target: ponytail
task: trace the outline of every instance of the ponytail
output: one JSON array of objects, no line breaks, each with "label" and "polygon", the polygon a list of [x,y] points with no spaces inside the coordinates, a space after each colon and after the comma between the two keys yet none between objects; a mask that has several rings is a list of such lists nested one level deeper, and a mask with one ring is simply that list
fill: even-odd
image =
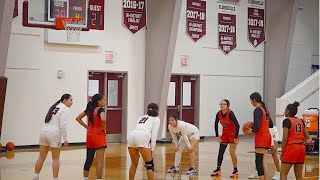
[{"label": "ponytail", "polygon": [[71,96],[70,94],[64,94],[61,98],[61,99],[56,102],[56,103],[52,105],[48,111],[46,116],[45,119],[45,123],[51,122],[50,121],[52,117],[53,112],[57,105],[61,102],[61,104],[64,100],[68,100]]},{"label": "ponytail", "polygon": [[262,101],[260,102],[262,106],[266,112],[266,117],[269,121],[271,119],[270,116],[268,109],[266,107],[265,103]]}]

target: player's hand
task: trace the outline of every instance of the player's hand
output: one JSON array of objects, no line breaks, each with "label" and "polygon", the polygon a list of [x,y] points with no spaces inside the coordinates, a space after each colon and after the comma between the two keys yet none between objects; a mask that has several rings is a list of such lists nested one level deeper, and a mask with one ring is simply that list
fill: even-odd
[{"label": "player's hand", "polygon": [[220,143],[221,143],[221,138],[220,137],[216,137],[217,142]]},{"label": "player's hand", "polygon": [[68,141],[64,141],[64,143],[63,147],[68,147]]},{"label": "player's hand", "polygon": [[238,139],[234,139],[234,143],[237,144],[239,143],[239,140]]},{"label": "player's hand", "polygon": [[253,128],[248,128],[248,130],[244,132],[248,135],[252,135],[253,134],[252,129]]},{"label": "player's hand", "polygon": [[193,151],[193,150],[192,146],[188,147],[187,148],[190,155]]}]

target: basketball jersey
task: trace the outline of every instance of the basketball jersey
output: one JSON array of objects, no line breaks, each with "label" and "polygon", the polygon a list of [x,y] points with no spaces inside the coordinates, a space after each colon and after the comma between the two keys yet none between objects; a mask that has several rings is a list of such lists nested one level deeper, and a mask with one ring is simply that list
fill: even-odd
[{"label": "basketball jersey", "polygon": [[69,109],[65,104],[61,103],[59,103],[55,108],[52,113],[52,117],[50,121],[43,126],[41,130],[43,132],[50,132],[55,134],[59,136],[62,136],[64,141],[68,141],[67,136],[67,132],[66,128],[67,122],[67,118],[69,114]]},{"label": "basketball jersey", "polygon": [[223,117],[222,112],[223,111],[219,111],[218,114],[218,116],[220,123],[223,127],[223,132],[235,132],[236,130],[235,124],[234,123],[230,118],[229,113],[230,115],[230,110],[228,110],[225,117]]},{"label": "basketball jersey", "polygon": [[301,119],[294,117],[288,117],[291,123],[291,126],[288,132],[288,137],[287,144],[292,144],[303,143],[304,139],[304,125]]},{"label": "basketball jersey", "polygon": [[105,135],[106,134],[104,129],[103,126],[101,118],[99,118],[98,114],[98,110],[102,107],[96,107],[93,114],[94,118],[93,119],[94,123],[92,124],[88,118],[88,128],[87,132],[90,133],[101,134]]},{"label": "basketball jersey", "polygon": [[262,115],[260,124],[260,128],[259,129],[256,133],[257,134],[268,132],[269,132],[269,121],[266,117],[266,113],[267,114],[265,110],[262,106],[257,107],[262,111]]}]

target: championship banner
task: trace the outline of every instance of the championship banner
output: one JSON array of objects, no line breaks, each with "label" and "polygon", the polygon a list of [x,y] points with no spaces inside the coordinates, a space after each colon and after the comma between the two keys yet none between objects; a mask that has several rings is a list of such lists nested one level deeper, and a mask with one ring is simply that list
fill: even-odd
[{"label": "championship banner", "polygon": [[206,35],[206,1],[204,0],[187,0],[186,15],[186,31],[190,38],[195,42],[199,40],[201,38]]},{"label": "championship banner", "polygon": [[124,24],[127,28],[130,31],[134,34],[135,33],[146,26],[146,0],[123,0],[123,22]]},{"label": "championship banner", "polygon": [[237,47],[236,40],[236,6],[231,4],[224,4],[218,3],[218,39],[219,49],[221,49],[226,55],[230,53],[231,51]]},{"label": "championship banner", "polygon": [[265,41],[265,28],[264,24],[265,20],[265,15],[264,11],[265,7],[265,0],[248,0],[248,39],[251,44],[255,47],[256,47]]}]

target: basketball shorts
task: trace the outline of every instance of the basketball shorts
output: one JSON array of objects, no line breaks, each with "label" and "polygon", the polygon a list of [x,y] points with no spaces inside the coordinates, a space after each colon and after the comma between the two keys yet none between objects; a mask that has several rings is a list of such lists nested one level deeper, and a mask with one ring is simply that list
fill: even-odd
[{"label": "basketball shorts", "polygon": [[271,137],[271,146],[275,145],[274,144],[274,141],[278,141],[279,140],[279,136],[277,128],[274,126],[273,128],[269,128],[269,130]]},{"label": "basketball shorts", "polygon": [[104,134],[93,133],[87,132],[86,143],[86,147],[89,148],[97,149],[98,148],[102,148],[107,146],[106,139],[106,135]]},{"label": "basketball shorts", "polygon": [[265,132],[263,133],[255,134],[255,148],[261,148],[270,149],[271,147],[271,136],[269,132]]},{"label": "basketball shorts", "polygon": [[282,163],[295,164],[303,164],[305,160],[306,152],[306,148],[304,144],[289,144],[291,145],[286,145],[286,146],[283,151],[282,155],[281,160]]},{"label": "basketball shorts", "polygon": [[128,138],[128,147],[132,147],[136,148],[140,147],[145,148],[150,148],[151,142],[150,142],[151,140],[147,133],[145,131],[139,130],[133,130],[130,134]]},{"label": "basketball shorts", "polygon": [[200,140],[199,130],[197,129],[196,131],[189,136],[189,140],[192,140],[190,139],[195,138],[195,140]]},{"label": "basketball shorts", "polygon": [[39,144],[43,146],[48,146],[52,148],[60,148],[61,146],[61,136],[48,131],[41,131],[40,133],[40,137]]},{"label": "basketball shorts", "polygon": [[[223,132],[220,138],[222,143],[234,143],[235,135],[235,133],[233,132]],[[239,140],[239,135],[238,138]]]}]

